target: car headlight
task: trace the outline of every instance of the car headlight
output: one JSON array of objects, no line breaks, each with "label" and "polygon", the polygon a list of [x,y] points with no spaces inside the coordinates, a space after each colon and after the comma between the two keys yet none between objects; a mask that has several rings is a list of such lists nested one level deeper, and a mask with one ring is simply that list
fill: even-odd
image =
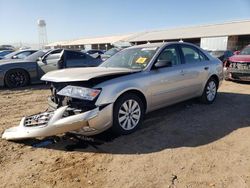
[{"label": "car headlight", "polygon": [[101,91],[100,89],[92,89],[83,87],[73,86],[70,85],[65,87],[58,92],[56,93],[59,95],[66,96],[70,97],[75,98],[86,100],[93,100],[98,96]]}]

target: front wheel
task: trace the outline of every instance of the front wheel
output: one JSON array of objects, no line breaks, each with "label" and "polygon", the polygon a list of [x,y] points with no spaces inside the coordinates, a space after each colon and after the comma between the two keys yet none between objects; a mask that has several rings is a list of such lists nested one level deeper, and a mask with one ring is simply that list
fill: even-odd
[{"label": "front wheel", "polygon": [[5,79],[5,83],[7,87],[12,88],[23,87],[27,85],[28,85],[29,81],[29,76],[24,70],[18,69],[14,69],[9,71],[6,73]]},{"label": "front wheel", "polygon": [[200,99],[202,103],[209,104],[213,103],[216,98],[217,94],[218,85],[217,80],[212,77],[213,78],[210,78],[207,82],[202,95]]},{"label": "front wheel", "polygon": [[115,102],[113,114],[113,125],[111,129],[115,134],[120,135],[124,135],[129,134],[137,130],[141,124],[144,117],[145,112],[144,105],[142,101],[137,95],[132,93],[129,93],[122,96]]}]

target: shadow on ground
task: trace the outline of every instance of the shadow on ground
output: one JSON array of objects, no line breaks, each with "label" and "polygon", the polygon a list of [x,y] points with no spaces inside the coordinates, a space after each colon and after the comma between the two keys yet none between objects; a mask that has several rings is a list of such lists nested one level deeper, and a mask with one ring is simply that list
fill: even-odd
[{"label": "shadow on ground", "polygon": [[[191,100],[158,110],[147,115],[142,127],[136,132],[130,135],[115,137],[110,133],[106,132],[97,136],[81,139],[71,135],[67,136],[47,138],[40,140],[34,140],[24,141],[25,144],[57,150],[104,153],[123,154],[138,154],[155,152],[170,148],[189,147],[193,147],[205,145],[213,142],[226,136],[236,130],[250,125],[250,95],[243,94],[227,93],[219,92],[215,103],[211,105],[200,104],[197,100]],[[43,145],[44,142],[49,140],[51,144]]]}]

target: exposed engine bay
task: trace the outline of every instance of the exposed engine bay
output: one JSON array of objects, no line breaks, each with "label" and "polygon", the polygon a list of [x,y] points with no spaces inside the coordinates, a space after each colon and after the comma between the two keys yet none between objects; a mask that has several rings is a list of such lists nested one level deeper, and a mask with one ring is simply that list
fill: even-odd
[{"label": "exposed engine bay", "polygon": [[[37,114],[29,116],[23,117],[19,125],[20,126],[13,127],[6,130],[2,136],[2,138],[9,140],[16,140],[28,138],[50,136],[63,133],[70,132],[80,134],[87,136],[97,134],[108,128],[112,125],[112,116],[113,104],[104,104],[100,106],[96,106],[95,104],[98,97],[99,93],[91,100],[86,100],[58,94],[65,88],[69,87],[84,88],[90,90],[98,90],[96,89],[92,89],[93,87],[102,82],[128,74],[132,74],[131,73],[120,73],[111,75],[107,75],[91,79],[87,81],[67,82],[49,82],[46,84],[51,84],[50,91],[51,89],[51,95],[48,99],[49,108],[44,112]],[[101,91],[101,87],[99,90]]]}]

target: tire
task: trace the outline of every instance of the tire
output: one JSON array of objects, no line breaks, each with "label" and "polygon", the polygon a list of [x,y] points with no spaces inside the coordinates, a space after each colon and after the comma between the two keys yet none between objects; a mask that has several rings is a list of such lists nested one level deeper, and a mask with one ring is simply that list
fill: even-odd
[{"label": "tire", "polygon": [[28,85],[29,81],[29,76],[27,72],[21,69],[14,69],[9,71],[8,71],[5,76],[5,85],[9,88],[14,88],[23,87],[27,85]]},{"label": "tire", "polygon": [[203,103],[208,104],[212,104],[215,100],[217,95],[218,83],[216,79],[212,77],[207,81],[207,82],[204,89],[202,96],[200,97],[200,101]]},{"label": "tire", "polygon": [[128,93],[118,98],[114,105],[113,116],[113,125],[111,128],[111,130],[114,134],[119,135],[126,135],[135,132],[141,125],[144,118],[145,112],[145,106],[142,101],[137,95],[132,93]]}]

